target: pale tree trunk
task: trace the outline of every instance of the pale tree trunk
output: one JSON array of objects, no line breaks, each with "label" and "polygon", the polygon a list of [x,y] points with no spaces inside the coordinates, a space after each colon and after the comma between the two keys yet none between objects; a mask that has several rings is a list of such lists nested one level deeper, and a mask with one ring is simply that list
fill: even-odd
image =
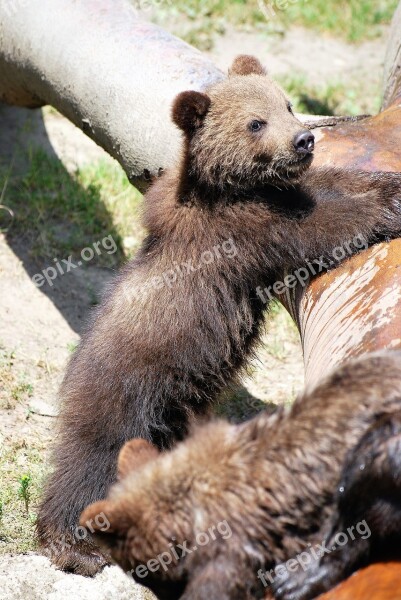
[{"label": "pale tree trunk", "polygon": [[222,77],[222,73],[200,52],[156,26],[141,19],[131,3],[125,0],[2,0],[0,4],[0,100],[21,106],[36,107],[50,103],[121,163],[131,181],[142,189],[146,186],[147,180],[175,162],[180,146],[180,135],[170,118],[171,103],[176,94],[187,89],[202,89]]}]

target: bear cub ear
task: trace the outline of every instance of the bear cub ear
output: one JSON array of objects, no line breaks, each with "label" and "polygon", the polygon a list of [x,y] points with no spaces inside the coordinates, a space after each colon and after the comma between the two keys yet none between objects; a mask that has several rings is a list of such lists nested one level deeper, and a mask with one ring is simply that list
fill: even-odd
[{"label": "bear cub ear", "polygon": [[131,473],[139,469],[147,463],[153,460],[159,456],[159,450],[149,442],[143,439],[138,438],[126,442],[119,454],[118,461],[118,473],[119,479],[122,479]]},{"label": "bear cub ear", "polygon": [[258,59],[250,55],[238,55],[235,59],[229,71],[229,75],[244,75],[244,76],[253,74],[260,75],[267,75],[267,72],[263,66]]},{"label": "bear cub ear", "polygon": [[172,113],[172,117],[175,124],[188,134],[192,134],[195,130],[201,126],[210,106],[211,100],[206,94],[195,91],[184,91],[177,96],[173,104]]}]

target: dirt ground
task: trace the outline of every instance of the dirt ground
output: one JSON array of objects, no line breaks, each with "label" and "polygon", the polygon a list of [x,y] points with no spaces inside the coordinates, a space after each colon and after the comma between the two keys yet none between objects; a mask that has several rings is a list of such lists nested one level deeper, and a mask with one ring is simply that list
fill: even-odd
[{"label": "dirt ground", "polygon": [[[0,452],[15,447],[34,447],[45,456],[54,437],[56,416],[58,411],[57,391],[72,345],[77,341],[91,306],[91,289],[98,295],[103,287],[113,276],[113,271],[89,265],[58,278],[51,289],[38,289],[32,281],[32,276],[48,265],[40,265],[31,257],[29,243],[0,233],[0,346],[13,351],[12,370],[28,381],[33,392],[22,401],[13,402],[11,407],[0,405]],[[323,38],[303,29],[295,29],[282,38],[268,39],[262,36],[230,31],[218,40],[211,54],[220,67],[226,68],[238,51],[255,54],[265,59],[272,74],[285,74],[298,69],[305,71],[310,82],[328,81],[335,76],[346,82],[358,78],[365,93],[380,80],[385,48],[385,39],[365,43],[356,49],[342,42]],[[51,567],[46,559],[36,556],[12,556],[12,544],[0,536],[0,600],[39,599],[64,600],[146,598],[136,585],[124,578],[117,568],[110,568],[93,580],[60,573]],[[23,144],[38,144],[54,155],[71,171],[78,165],[105,157],[105,153],[62,117],[47,111],[43,120],[40,112],[0,106],[0,160],[12,163],[16,143],[20,143],[21,124],[27,121],[29,125]],[[303,386],[303,370],[301,348],[294,329],[281,313],[263,342],[258,360],[252,368],[252,376],[244,380],[244,387],[260,407],[262,402],[280,403],[292,398]],[[25,165],[17,160],[13,169],[24,169]],[[243,397],[247,393],[240,389],[239,395]],[[1,213],[0,218],[4,219],[8,216]]]},{"label": "dirt ground", "polygon": [[267,36],[260,33],[250,33],[229,28],[225,35],[217,38],[213,48],[208,54],[223,71],[227,70],[237,53],[253,54],[263,59],[270,74],[275,77],[290,75],[304,76],[307,83],[313,86],[323,86],[334,81],[354,87],[356,83],[360,86],[361,95],[369,95],[381,80],[386,44],[386,32],[382,37],[351,46],[343,41],[327,36],[319,35],[312,31],[297,27],[293,27],[282,36]]}]

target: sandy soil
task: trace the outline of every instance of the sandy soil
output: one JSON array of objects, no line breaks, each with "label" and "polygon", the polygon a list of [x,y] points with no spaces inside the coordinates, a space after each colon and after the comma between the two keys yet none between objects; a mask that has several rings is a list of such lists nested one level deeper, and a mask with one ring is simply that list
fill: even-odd
[{"label": "sandy soil", "polygon": [[237,53],[253,54],[259,57],[266,65],[271,75],[278,76],[291,74],[304,75],[307,84],[323,86],[334,81],[354,87],[357,82],[361,87],[362,93],[370,94],[372,87],[376,87],[381,80],[386,46],[386,30],[383,30],[383,37],[354,46],[331,37],[319,35],[299,27],[293,27],[284,35],[267,36],[260,33],[250,33],[229,28],[226,34],[217,38],[214,47],[208,54],[223,71],[227,70]]}]

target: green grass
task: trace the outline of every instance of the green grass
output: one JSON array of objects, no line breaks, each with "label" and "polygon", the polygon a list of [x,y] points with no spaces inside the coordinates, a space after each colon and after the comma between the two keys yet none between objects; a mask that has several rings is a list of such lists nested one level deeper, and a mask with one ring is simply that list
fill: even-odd
[{"label": "green grass", "polygon": [[[223,0],[179,0],[173,3],[172,0],[164,0],[157,4],[152,14],[154,20],[191,44],[204,51],[211,49],[217,36],[225,33],[229,25],[248,31],[258,31],[266,34],[277,33],[281,34],[294,25],[303,26],[321,34],[341,38],[349,42],[359,42],[379,36],[383,30],[383,25],[390,23],[399,0],[382,0],[378,2],[371,0]],[[283,85],[293,97],[295,106],[298,111],[311,114],[342,115],[374,114],[379,110],[381,101],[381,83],[377,84],[377,89],[372,89],[357,82],[354,86],[349,82],[333,81],[328,85],[318,87],[309,85],[306,76],[295,74],[282,78]],[[302,55],[299,66],[302,72]]]},{"label": "green grass", "polygon": [[301,0],[289,5],[283,16],[284,22],[288,25],[295,23],[337,36],[342,37],[351,42],[357,42],[377,36],[381,30],[380,26],[390,22],[399,0]]},{"label": "green grass", "polygon": [[[7,233],[12,237],[22,236],[30,242],[32,256],[51,259],[67,257],[71,254],[76,258],[82,249],[88,247],[108,236],[112,235],[118,249],[113,255],[103,251],[96,259],[97,263],[106,266],[116,266],[126,254],[130,255],[136,249],[142,233],[138,223],[138,215],[141,202],[141,194],[133,188],[119,165],[104,161],[85,167],[72,174],[68,173],[60,161],[47,155],[43,149],[30,149],[26,157],[28,165],[25,174],[15,174],[13,169],[6,165],[0,165],[0,189],[4,190],[2,203],[14,212],[14,217]],[[129,249],[126,253],[125,242],[126,238],[130,239]]]},{"label": "green grass", "polygon": [[[91,164],[73,173],[69,173],[58,159],[47,155],[42,149],[28,149],[21,148],[21,156],[10,164],[0,164],[0,202],[15,214],[10,224],[9,212],[0,211],[0,229],[7,230],[6,234],[11,244],[24,242],[32,258],[65,258],[72,254],[74,258],[85,248],[111,234],[119,250],[111,256],[104,251],[96,260],[97,264],[114,267],[134,253],[144,233],[138,221],[142,197],[131,185],[120,166],[107,161]],[[36,435],[31,439],[15,442],[11,436],[2,439],[0,434],[0,554],[24,552],[35,549],[34,530],[35,514],[47,466],[45,449]],[[4,347],[0,342],[0,417],[22,406],[29,418],[29,398],[33,392],[33,386],[19,365],[16,352]],[[69,352],[74,352],[76,343],[69,345]]]},{"label": "green grass", "polygon": [[354,88],[339,82],[333,82],[327,85],[318,86],[314,86],[307,83],[307,79],[305,75],[288,75],[275,78],[285,90],[293,103],[295,111],[306,114],[327,115],[349,115],[374,114],[379,111],[381,100],[381,93],[379,85],[376,90],[371,90],[371,95],[364,94],[360,90],[360,84],[356,84]]},{"label": "green grass", "polygon": [[[22,439],[14,442],[10,435],[2,439],[0,434],[0,554],[7,552],[23,552],[34,549],[34,534],[35,506],[39,498],[45,471],[45,453],[42,445],[36,435],[31,439]],[[22,405],[26,410],[26,418],[29,418],[28,399],[32,394],[33,386],[27,382],[25,373],[21,372],[17,362],[19,358],[15,352],[7,349],[0,342],[0,420],[2,410],[6,414],[15,409],[18,405]]]},{"label": "green grass", "polygon": [[32,478],[30,474],[23,474],[19,479],[18,497],[24,502],[26,514],[29,515],[29,507],[32,496]]},{"label": "green grass", "polygon": [[218,417],[225,418],[234,423],[241,423],[255,416],[263,410],[274,412],[276,405],[272,403],[266,403],[259,399],[252,396],[245,387],[240,385],[236,386],[232,386],[229,390],[222,394],[219,400],[213,408],[213,414]]},{"label": "green grass", "polygon": [[157,21],[171,23],[175,33],[202,50],[211,49],[216,34],[224,32],[228,24],[244,29],[253,30],[282,32],[292,25],[299,25],[342,38],[350,42],[358,42],[375,37],[381,33],[381,26],[390,22],[399,0],[382,0],[378,2],[371,0],[229,0],[178,0],[174,2],[165,1],[158,4],[153,16]]},{"label": "green grass", "polygon": [[35,549],[34,534],[34,525],[36,517],[35,508],[39,500],[45,474],[45,467],[44,460],[45,456],[43,447],[31,441],[28,446],[25,442],[14,443],[10,442],[0,448],[0,465],[1,477],[0,500],[1,511],[0,528],[0,554],[8,552],[18,553]]},{"label": "green grass", "polygon": [[16,356],[14,351],[8,351],[0,342],[0,409],[11,409],[15,407],[17,403],[20,403],[31,396],[33,392],[33,385],[27,381],[25,373],[18,373],[14,366]]}]

